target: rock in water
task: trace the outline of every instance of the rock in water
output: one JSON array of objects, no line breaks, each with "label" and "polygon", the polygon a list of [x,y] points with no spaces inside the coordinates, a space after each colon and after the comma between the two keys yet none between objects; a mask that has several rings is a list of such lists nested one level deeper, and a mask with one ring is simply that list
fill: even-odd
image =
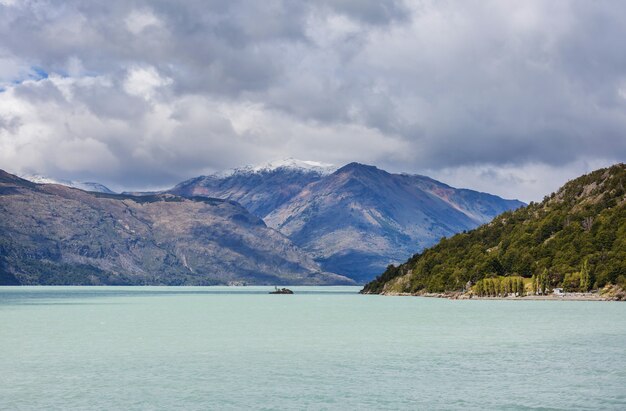
[{"label": "rock in water", "polygon": [[295,293],[291,290],[286,288],[280,288],[282,289],[275,288],[275,290],[270,292],[269,294],[293,294]]}]

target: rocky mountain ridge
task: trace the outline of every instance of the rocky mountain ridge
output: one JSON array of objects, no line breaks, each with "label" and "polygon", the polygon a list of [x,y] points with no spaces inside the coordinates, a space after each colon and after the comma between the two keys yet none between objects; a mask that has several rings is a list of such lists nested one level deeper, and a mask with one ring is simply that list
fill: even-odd
[{"label": "rocky mountain ridge", "polygon": [[39,175],[30,174],[19,176],[22,178],[31,182],[39,184],[53,184],[62,185],[68,187],[80,189],[85,191],[105,193],[108,194],[114,194],[116,193],[104,185],[96,182],[87,182],[75,181],[59,179],[55,179]]}]

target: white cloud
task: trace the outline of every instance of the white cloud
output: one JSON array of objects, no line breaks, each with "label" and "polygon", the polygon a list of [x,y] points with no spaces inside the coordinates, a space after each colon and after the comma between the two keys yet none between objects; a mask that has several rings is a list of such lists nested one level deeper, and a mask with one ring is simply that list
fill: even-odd
[{"label": "white cloud", "polygon": [[609,166],[616,163],[617,159],[595,159],[590,161],[578,160],[571,163],[557,166],[539,163],[529,163],[522,165],[485,165],[454,167],[441,169],[423,170],[430,176],[455,187],[472,189],[502,196],[511,199],[518,199],[526,202],[535,201],[541,201],[543,197],[556,191],[568,181],[597,169]]},{"label": "white cloud", "polygon": [[0,52],[0,87],[5,83],[23,79],[26,78],[30,69],[26,63],[14,57],[7,55],[2,55]]},{"label": "white cloud", "polygon": [[124,84],[124,89],[127,93],[141,97],[145,99],[149,99],[153,97],[158,88],[171,84],[172,80],[169,78],[161,76],[154,67],[133,67],[128,70]]},{"label": "white cloud", "polygon": [[142,32],[147,28],[152,27],[158,27],[162,25],[162,21],[154,15],[153,11],[147,10],[133,10],[125,19],[126,28],[131,32],[136,35]]},{"label": "white cloud", "polygon": [[[88,2],[51,0],[44,2],[26,2],[2,8],[0,24],[0,166],[15,171],[47,173],[60,178],[101,180],[114,186],[161,185],[205,171],[285,157],[300,157],[338,164],[351,161],[372,163],[390,170],[427,173],[451,183],[531,200],[561,181],[587,169],[582,164],[603,164],[626,159],[625,54],[617,52],[626,33],[626,5],[616,2],[505,2],[493,0],[380,2],[375,0],[300,2],[278,0],[262,3],[231,1],[188,1],[174,5],[140,0],[132,3],[114,0],[98,5]],[[35,81],[35,69],[50,73],[50,79]],[[65,153],[85,152],[86,161],[71,159]]]},{"label": "white cloud", "polygon": [[83,76],[85,72],[84,66],[81,60],[76,56],[72,56],[67,59],[66,69],[67,75],[74,78]]}]

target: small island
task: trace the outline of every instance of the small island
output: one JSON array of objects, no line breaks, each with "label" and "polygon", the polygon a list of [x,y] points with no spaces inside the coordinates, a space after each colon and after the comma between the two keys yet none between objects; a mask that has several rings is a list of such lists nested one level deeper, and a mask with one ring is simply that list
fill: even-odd
[{"label": "small island", "polygon": [[270,292],[269,294],[293,294],[295,293],[291,290],[286,288],[282,288],[280,289],[277,287],[275,287],[275,290]]}]

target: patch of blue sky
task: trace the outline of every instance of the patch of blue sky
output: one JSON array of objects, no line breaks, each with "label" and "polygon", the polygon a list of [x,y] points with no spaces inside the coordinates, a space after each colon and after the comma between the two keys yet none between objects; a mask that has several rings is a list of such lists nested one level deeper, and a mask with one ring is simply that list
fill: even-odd
[{"label": "patch of blue sky", "polygon": [[[29,71],[20,73],[18,76],[11,79],[6,79],[5,85],[8,84],[17,85],[21,84],[26,81],[31,80],[37,81],[44,80],[49,78],[49,73],[41,67],[37,66],[31,66]],[[7,89],[3,87],[3,91]],[[2,83],[0,80],[0,84]]]},{"label": "patch of blue sky", "polygon": [[[59,77],[63,78],[78,77],[96,77],[100,75],[97,71],[90,71],[84,70],[79,73],[71,73],[62,69],[58,69],[60,70],[55,70],[52,74]],[[30,79],[39,80],[45,79],[49,78],[50,73],[38,67],[31,67],[32,72],[29,76]]]},{"label": "patch of blue sky", "polygon": [[48,72],[46,72],[43,68],[36,66],[31,66],[31,71],[28,76],[32,79],[36,80],[47,79],[48,77]]}]

